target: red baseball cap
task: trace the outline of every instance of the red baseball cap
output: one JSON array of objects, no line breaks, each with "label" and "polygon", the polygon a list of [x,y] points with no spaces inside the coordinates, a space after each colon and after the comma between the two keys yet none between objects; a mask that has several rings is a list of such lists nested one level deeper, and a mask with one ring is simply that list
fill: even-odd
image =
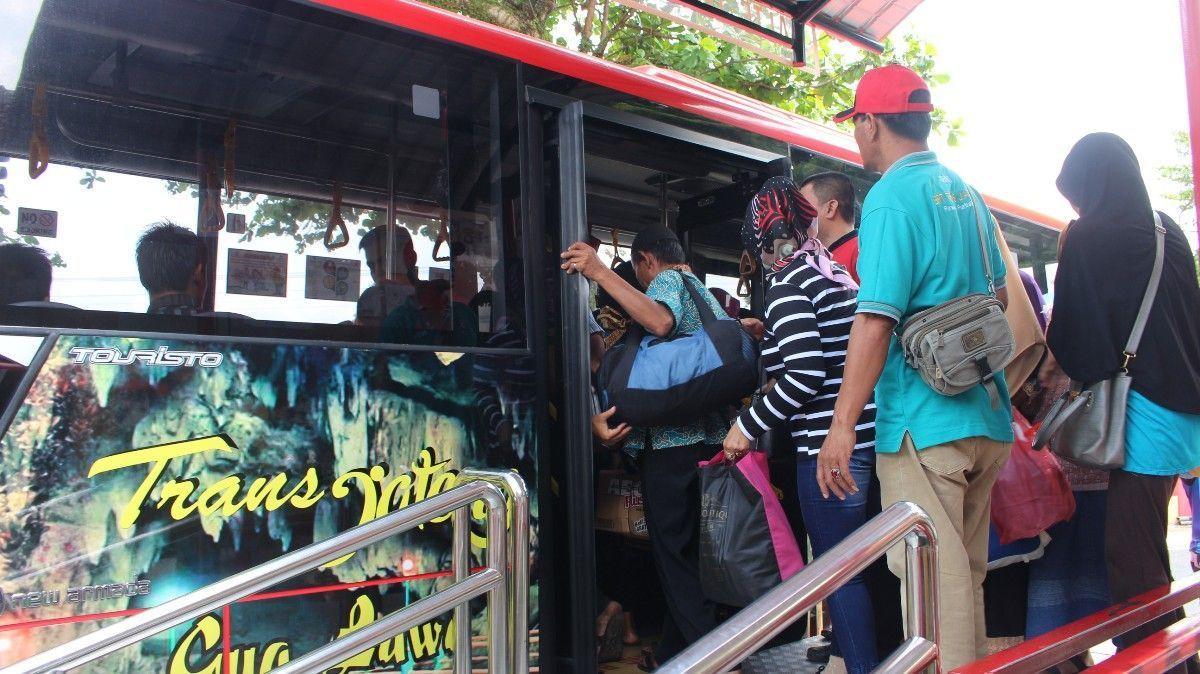
[{"label": "red baseball cap", "polygon": [[858,83],[853,107],[836,115],[833,120],[839,124],[859,114],[893,114],[909,112],[931,112],[934,108],[928,97],[923,97],[925,102],[910,102],[912,94],[919,91],[929,92],[929,88],[922,78],[914,71],[901,65],[895,64],[881,67],[868,71]]}]

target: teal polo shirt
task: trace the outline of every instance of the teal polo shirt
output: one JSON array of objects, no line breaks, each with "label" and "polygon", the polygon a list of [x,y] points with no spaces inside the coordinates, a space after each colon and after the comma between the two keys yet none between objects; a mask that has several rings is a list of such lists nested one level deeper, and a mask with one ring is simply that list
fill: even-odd
[{"label": "teal polo shirt", "polygon": [[[915,313],[970,293],[987,293],[988,287],[978,232],[976,208],[984,208],[977,194],[930,152],[918,152],[898,160],[872,188],[865,199],[859,237],[860,249],[857,269],[861,279],[857,312],[884,315],[900,323]],[[898,452],[905,433],[909,433],[917,450],[979,435],[1003,442],[1013,441],[1010,406],[1004,404],[994,410],[986,390],[981,385],[955,396],[942,396],[927,385],[916,370],[906,364],[897,335],[892,334],[885,365],[875,391],[877,452]],[[989,211],[985,211],[986,240],[997,290],[1005,284],[1005,264],[995,239],[996,225]],[[1007,386],[1000,372],[995,379],[1003,400],[1008,400]]]}]

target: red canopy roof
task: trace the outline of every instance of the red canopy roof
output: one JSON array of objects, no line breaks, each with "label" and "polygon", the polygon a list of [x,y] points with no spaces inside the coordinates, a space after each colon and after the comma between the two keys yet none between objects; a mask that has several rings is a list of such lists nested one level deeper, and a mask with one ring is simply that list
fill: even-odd
[{"label": "red canopy roof", "polygon": [[831,32],[853,40],[859,36],[879,43],[886,37],[920,4],[922,0],[828,0],[813,21]]}]

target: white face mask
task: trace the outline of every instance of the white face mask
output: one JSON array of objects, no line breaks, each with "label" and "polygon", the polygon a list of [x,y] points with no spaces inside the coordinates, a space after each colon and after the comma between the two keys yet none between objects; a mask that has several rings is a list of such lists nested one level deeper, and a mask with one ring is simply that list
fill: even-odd
[{"label": "white face mask", "polygon": [[765,267],[771,267],[777,261],[793,254],[797,250],[797,245],[793,239],[776,239],[773,243],[772,252],[763,251],[761,255],[761,260]]}]

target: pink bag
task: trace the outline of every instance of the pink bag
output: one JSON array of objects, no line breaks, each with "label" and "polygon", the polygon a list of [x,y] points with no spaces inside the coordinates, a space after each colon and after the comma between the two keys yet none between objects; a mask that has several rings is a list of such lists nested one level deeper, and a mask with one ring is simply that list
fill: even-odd
[{"label": "pink bag", "polygon": [[1074,496],[1056,457],[1049,450],[1035,451],[1032,445],[1036,429],[1015,409],[1013,426],[1016,437],[1009,460],[1001,469],[992,491],[991,515],[994,526],[1002,544],[1037,536],[1054,524],[1071,519],[1075,508]]},{"label": "pink bag", "polygon": [[800,549],[769,479],[766,454],[753,450],[731,466],[721,452],[711,460],[699,463],[701,504],[700,549],[700,576],[705,595],[715,602],[732,606],[745,606],[804,567]]}]

